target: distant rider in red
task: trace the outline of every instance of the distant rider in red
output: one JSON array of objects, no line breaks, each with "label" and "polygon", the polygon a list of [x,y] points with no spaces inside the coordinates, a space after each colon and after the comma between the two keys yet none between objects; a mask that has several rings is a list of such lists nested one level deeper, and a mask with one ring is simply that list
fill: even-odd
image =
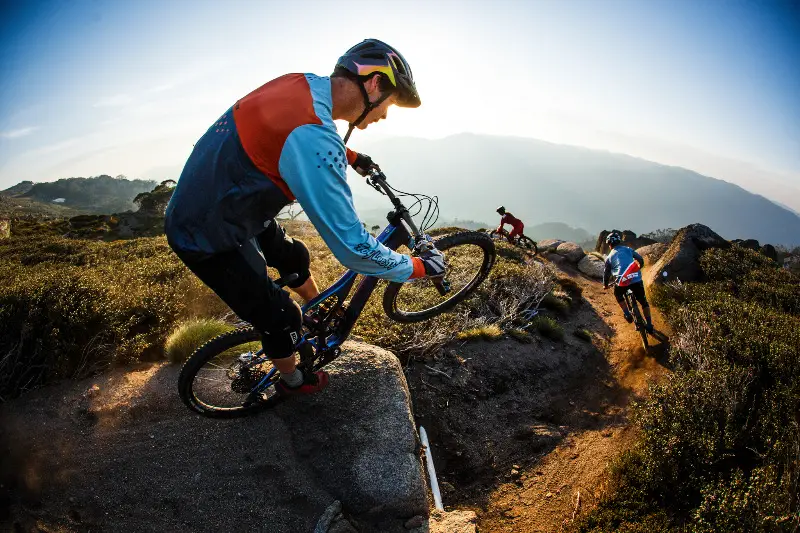
[{"label": "distant rider in red", "polygon": [[503,230],[503,226],[506,224],[512,226],[512,231],[507,236],[508,241],[512,244],[515,244],[515,238],[523,234],[524,225],[522,221],[515,217],[509,212],[505,210],[504,206],[501,206],[495,211],[502,216],[501,221],[497,231],[502,234]]}]

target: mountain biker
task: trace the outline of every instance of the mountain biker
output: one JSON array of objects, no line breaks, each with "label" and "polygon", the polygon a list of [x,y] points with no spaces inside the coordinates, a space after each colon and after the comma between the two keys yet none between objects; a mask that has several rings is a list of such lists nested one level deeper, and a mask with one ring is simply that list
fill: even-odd
[{"label": "mountain biker", "polygon": [[522,221],[515,217],[509,212],[507,212],[504,206],[499,206],[496,211],[502,217],[498,229],[497,228],[498,233],[503,233],[503,226],[506,224],[512,226],[512,231],[507,234],[507,239],[511,244],[515,244],[515,238],[523,234],[524,225]]},{"label": "mountain biker", "polygon": [[604,288],[607,289],[612,276],[615,282],[614,294],[624,314],[624,318],[631,324],[633,318],[624,298],[625,291],[631,289],[636,299],[641,305],[646,322],[646,329],[648,333],[653,333],[653,328],[649,303],[646,298],[644,286],[640,269],[644,267],[644,259],[635,251],[628,247],[621,245],[621,235],[617,232],[612,232],[607,236],[606,241],[612,249],[605,261],[603,281]]},{"label": "mountain biker", "polygon": [[[275,267],[282,277],[295,273],[300,277],[287,285],[307,302],[320,294],[309,268],[309,251],[302,241],[287,236],[274,217],[296,198],[334,256],[351,271],[399,282],[445,273],[443,256],[434,250],[412,257],[389,250],[365,230],[354,208],[352,194],[346,180],[347,163],[363,176],[378,167],[369,156],[352,151],[344,146],[354,128],[362,129],[386,117],[389,106],[414,107],[421,104],[408,63],[396,49],[376,39],[367,39],[343,53],[329,78],[308,74],[288,74],[268,82],[234,103],[200,138],[186,163],[166,211],[165,230],[169,244],[181,260],[239,316],[261,332],[264,350],[281,375],[275,389],[281,394],[310,394],[326,388],[329,375],[297,366],[294,351],[301,334],[302,318],[300,307],[268,276],[267,265]],[[333,120],[347,120],[350,126],[343,142]]]}]

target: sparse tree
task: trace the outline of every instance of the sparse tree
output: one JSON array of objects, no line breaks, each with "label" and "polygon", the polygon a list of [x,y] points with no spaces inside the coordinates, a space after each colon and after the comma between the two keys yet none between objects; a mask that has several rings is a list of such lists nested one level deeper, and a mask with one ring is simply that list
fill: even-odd
[{"label": "sparse tree", "polygon": [[372,233],[375,234],[380,230],[380,226],[378,225],[373,225],[371,229]]},{"label": "sparse tree", "polygon": [[133,201],[139,207],[138,212],[144,214],[154,216],[163,216],[170,199],[174,191],[176,184],[174,180],[169,179],[162,182],[151,191],[138,194]]}]

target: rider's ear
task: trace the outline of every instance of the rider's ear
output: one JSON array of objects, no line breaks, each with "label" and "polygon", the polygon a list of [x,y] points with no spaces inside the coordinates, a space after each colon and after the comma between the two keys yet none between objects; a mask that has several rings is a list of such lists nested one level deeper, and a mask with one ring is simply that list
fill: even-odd
[{"label": "rider's ear", "polygon": [[382,77],[380,73],[375,73],[365,81],[365,86],[367,93],[371,95],[377,92],[381,92],[381,77]]}]

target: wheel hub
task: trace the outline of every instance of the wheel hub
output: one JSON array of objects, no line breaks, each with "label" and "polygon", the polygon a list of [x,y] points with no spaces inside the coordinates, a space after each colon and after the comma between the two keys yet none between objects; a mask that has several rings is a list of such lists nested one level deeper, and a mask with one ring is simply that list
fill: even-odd
[{"label": "wheel hub", "polygon": [[237,393],[249,393],[261,379],[266,376],[266,373],[259,369],[255,368],[240,368],[237,370],[232,368],[228,375],[233,378],[231,384],[231,389]]}]

